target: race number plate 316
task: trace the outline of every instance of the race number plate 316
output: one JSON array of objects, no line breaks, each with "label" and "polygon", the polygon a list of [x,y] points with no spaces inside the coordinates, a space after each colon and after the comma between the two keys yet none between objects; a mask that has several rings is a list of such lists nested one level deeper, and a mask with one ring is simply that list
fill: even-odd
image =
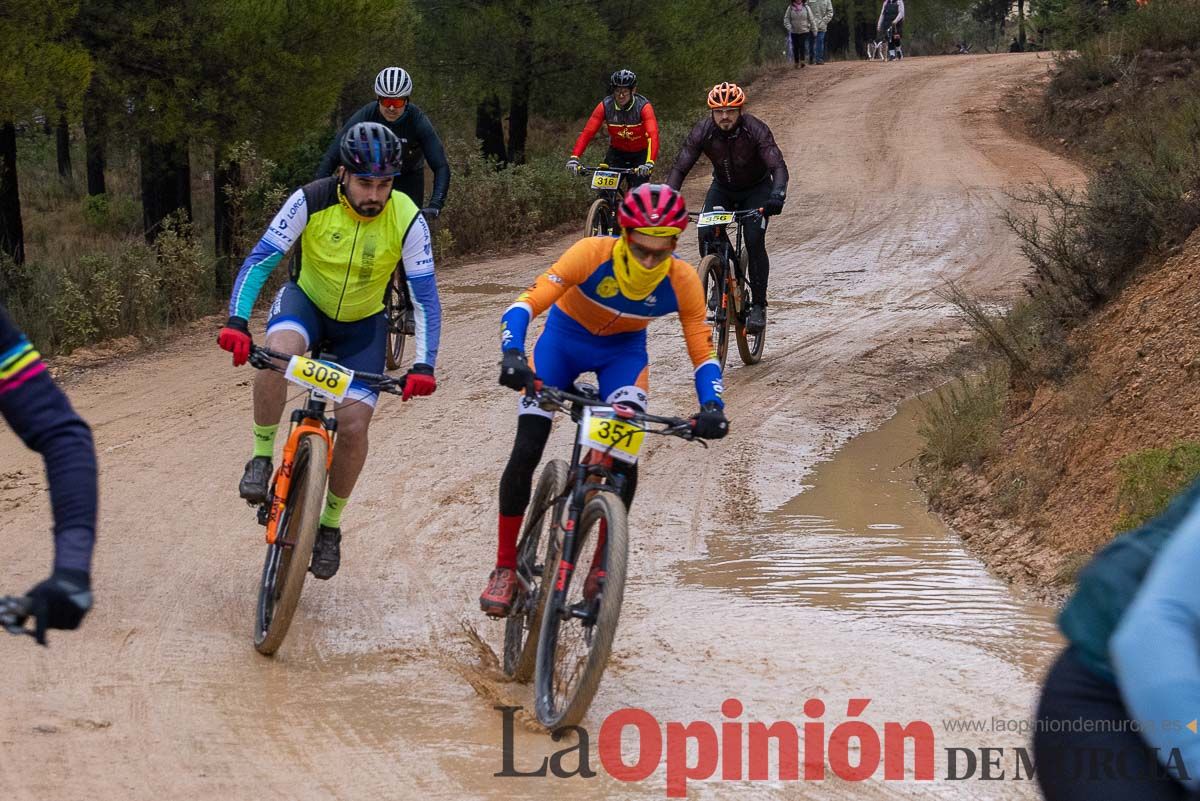
[{"label": "race number plate 316", "polygon": [[290,359],[285,375],[287,380],[304,387],[323,397],[339,402],[344,399],[354,376],[354,372],[328,362],[319,361],[298,355]]},{"label": "race number plate 316", "polygon": [[604,190],[610,189],[613,190],[617,189],[619,184],[620,174],[615,172],[605,171],[598,171],[593,173],[591,185],[591,189]]},{"label": "race number plate 316", "polygon": [[600,451],[620,461],[631,464],[636,463],[646,432],[635,422],[618,418],[615,412],[605,409],[588,407],[585,411],[580,432],[580,444]]}]

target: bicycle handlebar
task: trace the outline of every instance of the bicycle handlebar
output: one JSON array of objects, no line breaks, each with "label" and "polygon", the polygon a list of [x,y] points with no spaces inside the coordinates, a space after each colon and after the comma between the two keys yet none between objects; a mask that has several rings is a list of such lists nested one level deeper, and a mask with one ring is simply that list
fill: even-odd
[{"label": "bicycle handlebar", "polygon": [[720,213],[732,213],[735,221],[739,221],[754,217],[758,217],[763,215],[764,209],[760,208],[740,210],[736,210],[732,212],[718,212],[718,210],[711,210],[699,212],[689,212],[688,215],[690,221],[697,221],[702,214],[717,212]]},{"label": "bicycle handlebar", "polygon": [[690,441],[695,441],[707,448],[707,443],[692,433],[694,424],[693,419],[653,415],[624,404],[607,402],[544,385],[539,377],[535,383],[537,393],[535,397],[540,407],[550,410],[560,409],[570,411],[565,405],[570,402],[580,407],[586,406],[614,409],[621,419],[664,425],[661,429],[644,429],[647,433],[674,436]]},{"label": "bicycle handlebar", "polygon": [[596,167],[580,166],[577,173],[581,175],[598,172],[612,172],[620,174],[630,175],[635,173],[636,169],[632,168],[602,167]]},{"label": "bicycle handlebar", "polygon": [[12,635],[27,635],[36,637],[35,632],[25,627],[25,623],[31,617],[32,601],[28,596],[5,596],[0,598],[0,624],[6,632]]},{"label": "bicycle handlebar", "polygon": [[[392,376],[354,371],[354,378],[371,389],[398,395],[402,393],[406,380],[405,375],[398,378]],[[281,373],[285,372],[285,368],[278,365],[273,360],[287,362],[291,360],[292,355],[281,353],[253,344],[248,362],[255,368],[273,370]],[[338,365],[342,370],[347,369]]]}]

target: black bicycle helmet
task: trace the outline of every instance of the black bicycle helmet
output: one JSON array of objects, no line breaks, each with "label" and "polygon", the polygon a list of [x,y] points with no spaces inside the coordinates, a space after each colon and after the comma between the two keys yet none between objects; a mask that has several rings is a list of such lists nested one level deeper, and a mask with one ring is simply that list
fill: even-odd
[{"label": "black bicycle helmet", "polygon": [[343,136],[340,146],[340,155],[342,164],[350,173],[362,177],[378,178],[395,176],[401,169],[402,144],[393,132],[382,124],[370,122],[362,122],[354,125]]},{"label": "black bicycle helmet", "polygon": [[637,82],[637,77],[635,73],[627,69],[620,69],[610,75],[610,86],[614,88],[621,87],[631,88],[636,86]]}]

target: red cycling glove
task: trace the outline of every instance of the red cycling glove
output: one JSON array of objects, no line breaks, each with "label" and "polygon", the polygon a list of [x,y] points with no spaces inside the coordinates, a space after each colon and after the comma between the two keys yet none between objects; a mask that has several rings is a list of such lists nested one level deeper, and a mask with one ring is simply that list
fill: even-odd
[{"label": "red cycling glove", "polygon": [[248,328],[247,321],[239,317],[230,317],[225,326],[221,330],[218,336],[218,346],[233,354],[233,366],[240,366],[246,363],[249,357],[252,341]]},{"label": "red cycling glove", "polygon": [[427,396],[433,394],[438,386],[433,373],[433,368],[425,364],[418,363],[413,365],[412,369],[406,373],[402,401],[407,401],[414,396]]}]

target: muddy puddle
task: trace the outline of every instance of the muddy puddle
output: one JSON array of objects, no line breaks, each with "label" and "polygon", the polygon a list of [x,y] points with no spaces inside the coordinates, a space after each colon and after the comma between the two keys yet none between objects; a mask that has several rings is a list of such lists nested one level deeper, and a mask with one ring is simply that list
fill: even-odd
[{"label": "muddy puddle", "polygon": [[995,579],[927,509],[924,497],[914,483],[914,463],[921,444],[917,430],[921,409],[919,399],[905,402],[894,417],[878,429],[856,437],[830,461],[818,465],[806,478],[808,489],[765,517],[754,531],[731,531],[709,537],[709,558],[682,566],[684,583],[728,590],[760,603],[784,607],[816,607],[844,613],[867,623],[884,623],[912,630],[914,634],[970,643],[1006,660],[1032,679],[1040,675],[1048,655],[1060,641],[1053,623],[1054,609],[1018,598],[1006,585]]}]

